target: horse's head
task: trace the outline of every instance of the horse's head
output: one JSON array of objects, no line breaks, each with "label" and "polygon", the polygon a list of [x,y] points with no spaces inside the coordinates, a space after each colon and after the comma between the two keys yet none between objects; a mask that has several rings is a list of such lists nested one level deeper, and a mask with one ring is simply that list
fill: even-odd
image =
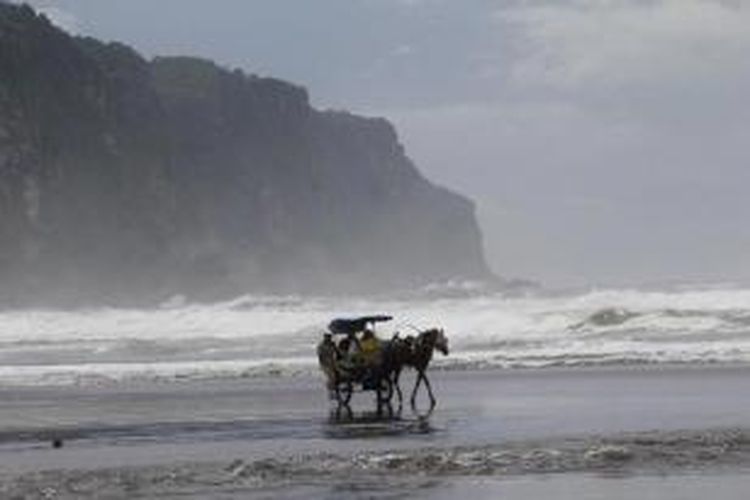
[{"label": "horse's head", "polygon": [[434,328],[424,332],[426,338],[428,338],[432,344],[434,349],[438,350],[440,352],[444,355],[449,355],[449,349],[448,340],[445,334],[443,329]]},{"label": "horse's head", "polygon": [[442,354],[447,356],[449,353],[449,344],[448,339],[443,329],[438,329],[438,334],[436,342],[436,347]]}]

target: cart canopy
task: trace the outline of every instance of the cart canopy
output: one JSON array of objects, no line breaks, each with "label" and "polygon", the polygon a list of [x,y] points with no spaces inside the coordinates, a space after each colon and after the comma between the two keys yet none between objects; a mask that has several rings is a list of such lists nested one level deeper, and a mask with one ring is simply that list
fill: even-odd
[{"label": "cart canopy", "polygon": [[365,330],[370,323],[386,322],[391,320],[393,316],[383,315],[375,315],[356,318],[338,318],[331,321],[328,326],[329,331],[334,334],[345,334],[350,335]]}]

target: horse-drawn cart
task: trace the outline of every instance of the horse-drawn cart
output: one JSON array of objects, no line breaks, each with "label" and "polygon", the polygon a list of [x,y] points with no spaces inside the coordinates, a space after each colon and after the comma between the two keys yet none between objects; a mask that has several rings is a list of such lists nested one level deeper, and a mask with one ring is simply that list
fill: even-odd
[{"label": "horse-drawn cart", "polygon": [[376,400],[379,411],[384,405],[389,406],[394,393],[398,395],[398,411],[400,411],[403,398],[398,379],[404,367],[416,370],[416,379],[410,398],[412,408],[416,410],[416,398],[419,387],[424,383],[430,402],[430,409],[434,408],[436,402],[426,370],[432,359],[434,350],[448,356],[448,340],[442,329],[435,328],[416,330],[416,334],[401,338],[397,332],[387,341],[378,340],[374,333],[374,324],[390,321],[392,317],[380,315],[349,319],[336,319],[331,322],[317,349],[319,364],[327,379],[327,386],[331,396],[340,406],[347,406],[354,392],[363,391],[372,391],[376,393]]},{"label": "horse-drawn cart", "polygon": [[[322,341],[318,346],[318,355],[320,366],[326,376],[328,389],[339,405],[347,406],[354,392],[364,392],[371,391],[375,393],[378,407],[390,404],[394,391],[389,369],[386,365],[382,342],[376,339],[372,328],[377,323],[391,321],[392,317],[379,315],[350,319],[335,319],[330,323]],[[365,347],[365,342],[372,342],[373,350],[369,353]]]}]

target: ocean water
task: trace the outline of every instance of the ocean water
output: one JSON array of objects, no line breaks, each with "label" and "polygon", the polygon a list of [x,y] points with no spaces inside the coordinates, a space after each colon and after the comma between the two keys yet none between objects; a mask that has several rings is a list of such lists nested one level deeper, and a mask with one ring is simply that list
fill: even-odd
[{"label": "ocean water", "polygon": [[377,313],[394,314],[394,321],[379,327],[380,336],[387,339],[397,330],[404,336],[418,329],[437,326],[445,329],[450,341],[451,355],[435,360],[435,367],[444,369],[519,368],[676,363],[703,364],[750,362],[750,289],[727,286],[699,287],[654,291],[604,289],[562,294],[540,293],[513,297],[498,293],[487,293],[471,285],[452,285],[445,287],[429,287],[414,293],[379,299],[243,296],[227,302],[212,304],[190,304],[178,297],[151,310],[94,309],[77,311],[25,310],[0,312],[0,385],[56,385],[114,383],[132,380],[174,380],[251,377],[265,375],[292,376],[317,373],[315,347],[327,323],[335,317]]}]

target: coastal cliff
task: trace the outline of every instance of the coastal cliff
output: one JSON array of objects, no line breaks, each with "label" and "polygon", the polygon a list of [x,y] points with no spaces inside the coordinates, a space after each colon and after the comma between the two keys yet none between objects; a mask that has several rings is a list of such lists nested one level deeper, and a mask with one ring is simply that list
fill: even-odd
[{"label": "coastal cliff", "polygon": [[427,181],[407,157],[393,127],[385,120],[311,108],[306,90],[286,82],[225,69],[209,61],[185,57],[145,59],[125,45],[68,35],[29,7],[0,3],[0,304],[134,303],[180,294],[208,300],[248,292],[314,293],[383,291],[450,279],[489,279],[472,202]]}]

